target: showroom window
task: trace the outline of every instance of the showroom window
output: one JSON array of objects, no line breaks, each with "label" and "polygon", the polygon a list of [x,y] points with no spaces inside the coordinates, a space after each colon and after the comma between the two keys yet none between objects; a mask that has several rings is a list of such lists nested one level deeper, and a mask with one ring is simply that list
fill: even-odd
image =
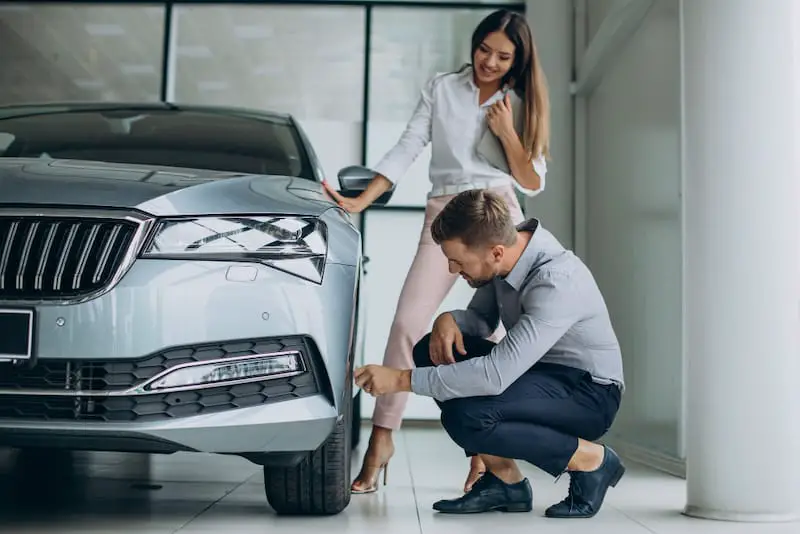
[{"label": "showroom window", "polygon": [[95,4],[0,2],[0,105],[55,101],[156,101],[160,100],[166,9],[163,4]]},{"label": "showroom window", "polygon": [[290,113],[296,118],[310,139],[328,177],[334,182],[338,168],[361,161],[362,106],[364,87],[365,35],[365,11],[363,7],[260,5],[177,5],[173,13],[174,73],[174,100],[178,102],[209,105],[231,105]]}]

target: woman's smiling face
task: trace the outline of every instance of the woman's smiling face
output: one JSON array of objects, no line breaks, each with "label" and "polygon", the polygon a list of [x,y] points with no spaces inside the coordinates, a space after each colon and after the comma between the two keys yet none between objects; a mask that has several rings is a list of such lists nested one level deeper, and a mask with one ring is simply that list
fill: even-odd
[{"label": "woman's smiling face", "polygon": [[510,70],[514,61],[515,47],[502,30],[488,34],[477,48],[473,58],[473,62],[476,81],[480,83],[493,83],[502,79]]}]

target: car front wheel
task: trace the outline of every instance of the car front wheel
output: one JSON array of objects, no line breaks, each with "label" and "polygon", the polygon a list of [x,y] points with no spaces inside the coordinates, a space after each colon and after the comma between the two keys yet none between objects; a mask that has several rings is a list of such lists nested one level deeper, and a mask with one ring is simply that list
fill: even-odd
[{"label": "car front wheel", "polygon": [[[282,468],[264,468],[264,479],[266,496],[269,503],[279,515],[334,515],[340,513],[349,505],[351,496],[350,483],[352,407],[347,405],[343,411],[344,416],[338,421],[332,433],[323,445],[294,467]],[[344,397],[352,402],[349,392]]]}]

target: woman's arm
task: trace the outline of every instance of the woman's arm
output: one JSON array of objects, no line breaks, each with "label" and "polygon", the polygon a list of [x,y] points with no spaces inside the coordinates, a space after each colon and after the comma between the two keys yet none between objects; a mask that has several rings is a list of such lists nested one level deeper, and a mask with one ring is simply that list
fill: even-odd
[{"label": "woman's arm", "polygon": [[393,182],[379,174],[373,178],[365,189],[358,197],[350,198],[342,196],[337,190],[333,188],[324,180],[323,185],[335,202],[341,207],[350,213],[358,213],[364,210],[385,192],[391,188]]},{"label": "woman's arm", "polygon": [[533,163],[529,158],[526,152],[517,133],[512,128],[511,132],[502,132],[498,137],[504,149],[511,173],[514,178],[524,190],[539,193],[543,188],[544,182],[543,178],[535,169]]},{"label": "woman's arm", "polygon": [[425,147],[430,142],[433,100],[433,88],[438,76],[429,80],[422,90],[416,107],[404,131],[393,148],[388,151],[373,169],[378,174],[357,198],[349,198],[343,197],[326,183],[325,187],[337,203],[348,212],[355,213],[362,211],[368,207],[379,197],[388,190],[403,176]]},{"label": "woman's arm", "polygon": [[396,144],[389,150],[373,168],[379,175],[393,183],[397,183],[431,140],[432,104],[432,87],[430,83],[422,90],[416,107],[410,119]]},{"label": "woman's arm", "polygon": [[543,190],[545,185],[546,162],[543,156],[530,159],[514,126],[513,113],[510,97],[507,93],[504,98],[491,105],[487,111],[487,123],[492,132],[499,140],[504,150],[511,174],[514,179],[518,189],[527,196],[535,196]]}]

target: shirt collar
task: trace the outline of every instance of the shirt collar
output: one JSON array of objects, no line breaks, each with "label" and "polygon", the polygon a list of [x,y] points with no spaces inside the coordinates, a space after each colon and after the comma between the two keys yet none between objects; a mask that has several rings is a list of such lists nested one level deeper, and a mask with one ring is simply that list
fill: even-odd
[{"label": "shirt collar", "polygon": [[[478,88],[474,81],[474,71],[472,65],[466,62],[457,72],[460,77],[461,81],[473,90],[477,90]],[[510,90],[509,84],[505,84],[500,88],[500,92],[504,94]]]},{"label": "shirt collar", "polygon": [[517,231],[527,231],[533,234],[531,238],[513,268],[505,278],[505,282],[518,291],[519,291],[523,282],[532,269],[540,262],[538,262],[544,251],[541,247],[536,237],[536,231],[539,227],[539,220],[534,217],[523,222],[517,226]]},{"label": "shirt collar", "polygon": [[478,89],[474,81],[473,68],[468,62],[461,67],[457,73],[460,79],[464,84],[473,89]]}]

